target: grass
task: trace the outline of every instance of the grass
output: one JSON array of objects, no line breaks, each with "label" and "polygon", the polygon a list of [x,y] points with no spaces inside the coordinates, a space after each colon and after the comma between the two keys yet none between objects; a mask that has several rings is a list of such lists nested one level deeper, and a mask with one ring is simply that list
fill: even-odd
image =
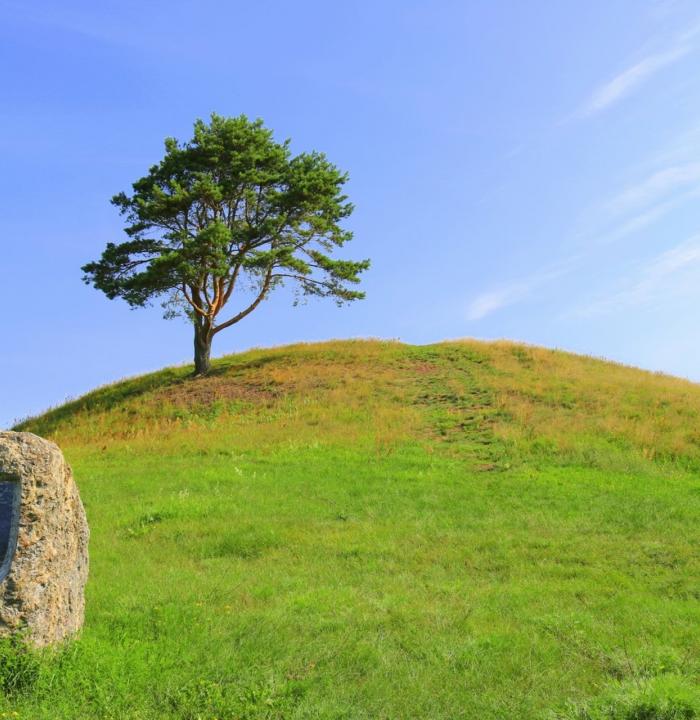
[{"label": "grass", "polygon": [[507,343],[456,342],[424,347],[356,340],[258,350],[217,360],[212,377],[191,380],[188,368],[172,369],[108,386],[20,426],[58,441],[74,469],[92,529],[86,625],[80,638],[65,647],[37,655],[15,643],[0,647],[0,718],[207,719],[355,718],[657,720],[700,718],[700,532],[700,387],[683,381],[574,355]]}]

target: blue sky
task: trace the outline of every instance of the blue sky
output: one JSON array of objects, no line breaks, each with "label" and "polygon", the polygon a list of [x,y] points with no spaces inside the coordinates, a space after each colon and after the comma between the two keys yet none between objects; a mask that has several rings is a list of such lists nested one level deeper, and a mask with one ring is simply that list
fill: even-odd
[{"label": "blue sky", "polygon": [[164,137],[189,138],[193,119],[212,113],[260,117],[297,151],[318,149],[351,175],[348,191],[357,208],[348,225],[356,234],[346,254],[374,260],[364,283],[368,299],[343,309],[318,301],[294,309],[286,295],[274,296],[243,322],[216,337],[215,355],[252,347],[339,337],[380,337],[422,343],[457,337],[509,338],[596,355],[700,380],[700,6],[685,0],[602,0],[554,3],[550,0],[294,2],[76,2],[0,2],[0,119],[3,345],[0,355],[0,426],[120,377],[191,360],[191,330],[183,321],[162,321],[160,307],[137,312],[81,284],[80,265],[98,257],[106,242],[121,239],[121,220],[108,198],[129,186],[161,157]]}]

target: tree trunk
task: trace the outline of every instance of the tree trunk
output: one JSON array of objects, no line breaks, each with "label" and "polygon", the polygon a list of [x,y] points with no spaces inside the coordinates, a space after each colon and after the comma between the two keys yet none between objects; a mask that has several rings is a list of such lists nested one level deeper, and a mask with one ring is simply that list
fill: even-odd
[{"label": "tree trunk", "polygon": [[194,360],[195,370],[194,374],[197,376],[208,374],[211,368],[210,359],[212,340],[212,335],[210,329],[195,323],[194,344]]}]

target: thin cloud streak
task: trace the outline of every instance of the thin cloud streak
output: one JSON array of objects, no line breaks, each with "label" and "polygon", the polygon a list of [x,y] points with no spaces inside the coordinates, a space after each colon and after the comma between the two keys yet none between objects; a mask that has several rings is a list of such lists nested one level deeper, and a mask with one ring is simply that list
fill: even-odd
[{"label": "thin cloud streak", "polygon": [[511,283],[495,287],[480,294],[471,301],[467,308],[466,316],[469,321],[478,321],[504,308],[526,300],[538,288],[570,272],[581,258],[581,255],[574,255],[561,261],[540,272],[516,280]]},{"label": "thin cloud streak", "polygon": [[523,297],[530,293],[527,283],[520,284],[516,284],[485,292],[476,297],[469,305],[467,312],[467,320],[474,321],[480,320],[493,313],[503,308],[513,304]]},{"label": "thin cloud streak", "polygon": [[[690,200],[700,197],[700,161],[660,169],[622,190],[601,207],[609,228],[598,232],[588,231],[579,235],[577,244],[581,247],[581,251],[544,270],[503,285],[494,287],[480,294],[469,303],[466,314],[468,321],[478,321],[503,309],[517,304],[531,298],[534,293],[552,281],[572,271],[601,251],[601,246],[608,245],[640,232]],[[685,245],[658,256],[655,269],[650,267],[647,271],[648,278],[633,289],[629,288],[623,292],[627,300],[618,299],[628,303],[634,295],[641,295],[645,289],[655,286],[654,278],[664,277],[695,259],[695,251],[688,251]],[[594,302],[588,310],[574,313],[583,316],[602,312],[611,300]],[[675,266],[679,259],[683,260],[683,264]]]},{"label": "thin cloud streak", "polygon": [[648,78],[660,70],[676,62],[689,53],[692,48],[688,45],[667,52],[652,55],[622,72],[610,81],[595,91],[589,100],[578,114],[582,117],[586,117],[594,115],[606,109],[621,100],[639,86]]},{"label": "thin cloud streak", "polygon": [[658,255],[639,269],[634,275],[623,280],[621,289],[605,297],[600,297],[587,305],[579,308],[574,314],[582,317],[590,317],[613,312],[619,309],[645,305],[674,297],[685,296],[697,291],[697,271],[700,264],[700,235],[695,235],[677,246]]},{"label": "thin cloud streak", "polygon": [[694,39],[700,30],[700,25],[695,25],[689,30],[677,37],[673,46],[665,51],[651,54],[624,70],[595,90],[584,105],[574,114],[574,118],[586,118],[601,113],[625,98],[655,74],[668,67],[678,62],[694,50]]},{"label": "thin cloud streak", "polygon": [[670,166],[657,171],[639,183],[629,187],[608,202],[608,209],[615,214],[627,212],[641,206],[646,207],[681,187],[700,182],[700,161],[683,165]]},{"label": "thin cloud streak", "polygon": [[35,24],[86,37],[95,40],[122,45],[133,46],[142,45],[134,38],[136,37],[132,29],[120,27],[113,22],[106,28],[102,22],[91,22],[88,16],[78,16],[63,9],[59,12],[51,12],[47,9],[37,10],[24,3],[10,2],[5,5],[5,10],[9,12],[12,19],[29,24]]},{"label": "thin cloud streak", "polygon": [[609,245],[641,231],[700,195],[700,159],[691,159],[700,157],[700,146],[696,141],[691,145],[686,137],[681,144],[685,151],[686,162],[679,162],[676,150],[657,157],[650,167],[657,166],[614,192],[610,198],[601,200],[595,208],[590,208],[578,223],[578,228],[571,238],[578,244]]},{"label": "thin cloud streak", "polygon": [[700,198],[700,186],[659,202],[647,209],[643,209],[639,212],[626,218],[622,223],[610,230],[596,235],[595,242],[599,245],[608,245],[640,232],[683,205],[690,200]]}]

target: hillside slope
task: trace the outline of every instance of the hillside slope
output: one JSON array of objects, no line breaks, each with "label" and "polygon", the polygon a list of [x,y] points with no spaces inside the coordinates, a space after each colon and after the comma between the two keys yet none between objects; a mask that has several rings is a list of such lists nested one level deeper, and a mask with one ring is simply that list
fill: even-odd
[{"label": "hillside slope", "polygon": [[458,342],[419,347],[376,341],[347,341],[252,351],[218,360],[210,378],[192,379],[182,367],[116,383],[21,424],[20,428],[57,440],[73,465],[93,528],[86,633],[68,652],[42,660],[30,684],[6,698],[7,710],[45,718],[459,718],[633,717],[608,708],[651,707],[660,719],[668,707],[700,713],[697,691],[700,614],[700,385],[575,355],[508,343]]}]

